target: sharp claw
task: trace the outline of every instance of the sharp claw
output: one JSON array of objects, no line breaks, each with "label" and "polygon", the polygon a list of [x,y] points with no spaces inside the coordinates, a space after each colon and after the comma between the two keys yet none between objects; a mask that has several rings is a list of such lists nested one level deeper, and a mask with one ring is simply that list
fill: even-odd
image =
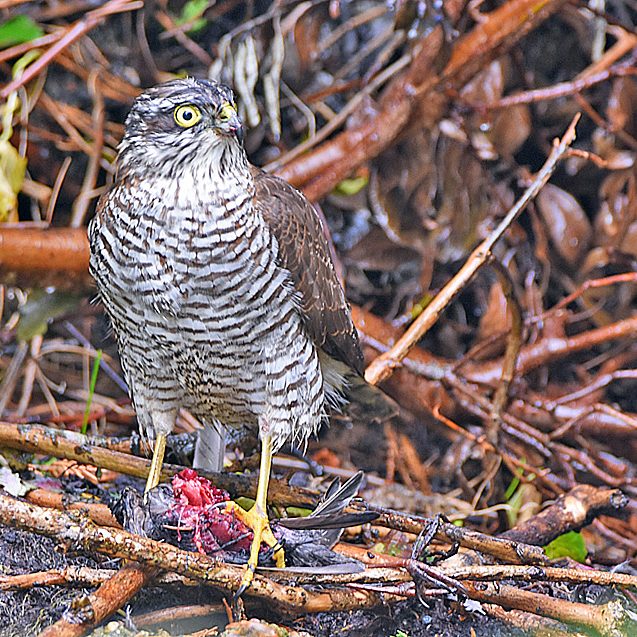
[{"label": "sharp claw", "polygon": [[247,563],[240,587],[233,596],[233,603],[232,608],[234,621],[238,621],[241,617],[243,612],[241,598],[242,596],[250,586],[254,577],[255,569],[254,565]]},{"label": "sharp claw", "polygon": [[233,595],[232,600],[232,604],[231,608],[232,612],[232,618],[234,622],[241,621],[244,615],[243,603],[241,599],[241,595],[246,591],[242,585],[237,592]]},{"label": "sharp claw", "polygon": [[237,600],[248,589],[254,579],[255,571],[258,565],[259,552],[262,542],[274,549],[274,556],[278,567],[285,568],[285,560],[284,553],[270,527],[267,515],[267,494],[273,449],[272,437],[266,434],[262,438],[262,445],[261,462],[255,504],[249,512],[242,511],[235,503],[227,503],[226,512],[233,510],[239,519],[252,528],[254,536],[250,551],[250,555],[239,590],[235,596]]}]

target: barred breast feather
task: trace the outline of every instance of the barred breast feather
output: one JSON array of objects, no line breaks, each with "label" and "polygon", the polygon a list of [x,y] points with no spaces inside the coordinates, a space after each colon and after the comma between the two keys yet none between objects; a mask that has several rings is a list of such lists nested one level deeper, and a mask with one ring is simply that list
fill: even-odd
[{"label": "barred breast feather", "polygon": [[363,361],[343,293],[336,276],[318,217],[311,207],[302,198],[292,187],[263,173],[248,174],[244,183],[234,185],[235,197],[209,197],[193,182],[187,194],[157,180],[122,179],[101,202],[89,232],[92,246],[91,267],[119,343],[123,368],[132,393],[141,427],[150,438],[163,421],[170,430],[178,407],[186,407],[206,423],[218,427],[260,424],[274,434],[276,447],[289,438],[302,442],[318,428],[324,411],[325,393],[336,395],[332,356],[360,372]]}]

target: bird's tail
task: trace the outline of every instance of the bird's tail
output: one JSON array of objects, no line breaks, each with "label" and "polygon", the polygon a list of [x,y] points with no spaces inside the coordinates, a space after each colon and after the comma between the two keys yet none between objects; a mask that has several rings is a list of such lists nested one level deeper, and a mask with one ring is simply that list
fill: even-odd
[{"label": "bird's tail", "polygon": [[193,464],[194,468],[217,472],[221,471],[224,465],[225,443],[225,430],[223,427],[206,425],[203,429],[199,430],[198,438],[196,443]]},{"label": "bird's tail", "polygon": [[346,379],[348,384],[346,392],[350,402],[345,411],[349,415],[358,419],[367,421],[371,419],[384,423],[400,413],[398,404],[381,389],[368,383],[360,376],[350,373]]},{"label": "bird's tail", "polygon": [[327,401],[331,408],[339,412],[343,411],[357,420],[366,421],[373,420],[384,422],[399,414],[398,404],[380,389],[369,384],[351,368],[320,350],[319,357],[325,385],[325,390]]}]

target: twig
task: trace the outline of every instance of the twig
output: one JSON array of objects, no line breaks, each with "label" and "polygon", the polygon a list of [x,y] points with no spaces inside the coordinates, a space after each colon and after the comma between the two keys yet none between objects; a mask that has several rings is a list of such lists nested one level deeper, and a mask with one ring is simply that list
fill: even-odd
[{"label": "twig", "polygon": [[80,192],[73,204],[70,226],[76,228],[82,226],[92,197],[91,193],[95,191],[104,144],[104,122],[105,118],[104,105],[102,94],[97,84],[98,72],[94,69],[89,77],[88,88],[93,99],[92,126],[94,139],[91,149]]},{"label": "twig", "polygon": [[[9,365],[5,371],[0,386],[0,415],[2,415],[10,401],[14,391],[25,359],[28,353],[29,348],[28,343],[24,341],[20,341],[17,346],[14,354]],[[0,241],[0,249],[1,247],[1,239]]]},{"label": "twig", "polygon": [[14,575],[0,575],[0,590],[5,591],[27,589],[37,586],[64,585],[98,586],[109,579],[115,574],[114,570],[68,566],[62,569],[53,569],[46,571]]},{"label": "twig", "polygon": [[77,604],[78,611],[72,613],[68,612],[64,617],[40,633],[38,637],[81,637],[92,627],[100,623],[122,607],[129,600],[146,584],[151,580],[156,573],[155,569],[148,568],[135,564],[131,564],[124,567],[104,583],[93,593],[87,596]]},{"label": "twig", "polygon": [[44,219],[47,224],[51,224],[53,220],[53,216],[60,191],[62,187],[64,180],[73,160],[70,155],[65,157],[56,176],[47,205]]},{"label": "twig", "polygon": [[349,116],[377,89],[390,79],[400,70],[408,66],[410,59],[407,55],[404,55],[373,78],[369,84],[361,89],[336,115],[315,134],[299,144],[278,159],[265,166],[266,170],[278,172],[286,170],[281,168],[300,155],[308,151],[326,138],[344,124]]},{"label": "twig", "polygon": [[[576,568],[565,568],[549,566],[500,564],[482,564],[458,565],[451,560],[439,562],[435,568],[448,577],[454,580],[482,580],[491,581],[513,579],[536,582],[541,581],[580,583],[593,583],[602,586],[637,587],[637,576],[594,569],[586,567]],[[377,569],[381,567],[390,568],[406,568],[409,560],[389,555],[373,553],[363,547],[342,543],[338,543],[335,548],[339,553],[359,560]]]},{"label": "twig", "polygon": [[504,97],[494,102],[485,105],[473,104],[472,106],[478,110],[495,110],[509,108],[516,105],[556,99],[576,93],[614,77],[637,76],[637,70],[634,66],[620,65],[570,81],[556,84],[549,87],[531,90]]},{"label": "twig", "polygon": [[[0,52],[0,62],[5,62],[15,57],[21,56],[31,50],[52,44],[60,39],[63,35],[65,30],[62,28],[58,28],[55,32],[41,36],[41,37],[5,49]],[[0,2],[0,8],[2,8],[2,2]]]},{"label": "twig", "polygon": [[214,613],[218,614],[225,613],[225,608],[221,602],[213,604],[184,605],[169,607],[133,616],[132,620],[135,626],[140,627],[148,626],[163,623],[170,621],[172,622],[197,617],[205,617]]},{"label": "twig", "polygon": [[468,284],[478,271],[490,258],[493,247],[528,204],[537,194],[553,173],[559,161],[575,139],[575,127],[579,118],[577,114],[573,119],[562,139],[556,142],[547,160],[523,195],[509,211],[497,227],[471,254],[458,273],[443,288],[391,349],[374,360],[366,370],[365,377],[370,384],[377,384],[388,377],[418,341],[436,321],[441,313],[463,288]]},{"label": "twig", "polygon": [[364,509],[359,505],[352,505],[353,510],[369,510],[380,513],[380,517],[374,521],[375,525],[384,526],[409,533],[419,534],[432,524],[436,524],[435,539],[444,542],[457,543],[461,546],[484,554],[488,554],[508,563],[543,564],[548,564],[549,560],[540,547],[510,541],[506,538],[492,537],[479,532],[457,526],[447,522],[435,521],[417,516],[393,511],[385,508],[367,504]]},{"label": "twig", "polygon": [[16,409],[16,414],[22,417],[25,413],[31,400],[38,364],[37,360],[43,340],[42,335],[36,335],[31,339],[29,348],[30,354],[25,364],[22,373],[23,379],[21,396]]},{"label": "twig", "polygon": [[637,576],[585,568],[577,569],[540,566],[512,565],[474,565],[457,567],[453,566],[446,568],[443,562],[437,567],[451,578],[461,580],[473,580],[490,581],[512,579],[536,582],[544,581],[578,583],[595,584],[602,586],[612,586],[637,588]]},{"label": "twig", "polygon": [[[624,338],[633,338],[637,332],[637,318],[631,317],[602,327],[593,329],[571,336],[553,336],[543,339],[536,343],[522,348],[518,357],[517,374],[526,374],[539,367],[560,359],[565,356],[616,340]],[[463,365],[463,376],[472,382],[483,384],[492,384],[496,382],[501,374],[502,366],[501,360],[478,363],[468,362]]]},{"label": "twig", "polygon": [[39,74],[53,60],[72,44],[91,30],[96,27],[107,17],[114,14],[142,8],[144,3],[140,0],[111,0],[99,8],[89,12],[70,27],[62,37],[43,53],[41,57],[28,67],[23,74],[12,81],[0,91],[0,99],[5,100],[9,94],[27,83]]},{"label": "twig", "polygon": [[524,590],[505,584],[484,583],[476,584],[464,582],[471,598],[485,603],[495,603],[506,608],[518,609],[552,618],[570,624],[575,624],[592,628],[605,637],[618,637],[625,633],[619,632],[624,614],[620,601],[614,601],[599,605],[571,602]]},{"label": "twig", "polygon": [[492,443],[497,445],[500,418],[508,403],[508,391],[515,373],[517,361],[521,347],[523,322],[522,311],[516,295],[509,271],[496,259],[491,259],[491,265],[497,273],[507,304],[507,308],[511,321],[511,328],[507,336],[507,342],[502,364],[502,375],[493,398],[493,412],[491,416],[491,431],[487,427],[487,437]]},{"label": "twig", "polygon": [[160,10],[156,10],[153,15],[156,20],[161,24],[164,29],[164,36],[172,36],[187,50],[206,67],[209,67],[214,61],[207,51],[189,37],[186,32],[186,25],[177,26],[174,21],[166,12]]},{"label": "twig", "polygon": [[[35,586],[47,586],[51,585],[64,586],[97,587],[114,576],[118,572],[113,569],[99,569],[87,567],[80,567],[68,566],[61,569],[54,569],[26,574],[0,576],[0,590],[21,590],[31,588]],[[200,586],[200,582],[171,572],[166,572],[156,577],[153,582],[154,585],[170,585],[179,584],[183,586]]]}]

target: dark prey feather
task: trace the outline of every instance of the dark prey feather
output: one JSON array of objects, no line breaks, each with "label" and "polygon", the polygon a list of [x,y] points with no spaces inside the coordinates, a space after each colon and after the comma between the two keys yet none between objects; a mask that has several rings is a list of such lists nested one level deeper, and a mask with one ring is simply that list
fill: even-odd
[{"label": "dark prey feather", "polygon": [[359,564],[358,560],[343,556],[331,550],[339,539],[345,527],[358,525],[369,522],[379,516],[374,512],[367,512],[344,514],[343,511],[357,493],[364,476],[363,472],[358,472],[341,487],[338,478],[333,481],[314,512],[305,518],[291,518],[278,520],[274,525],[282,535],[281,540],[284,545],[286,553],[293,565],[312,567],[342,564]]}]

